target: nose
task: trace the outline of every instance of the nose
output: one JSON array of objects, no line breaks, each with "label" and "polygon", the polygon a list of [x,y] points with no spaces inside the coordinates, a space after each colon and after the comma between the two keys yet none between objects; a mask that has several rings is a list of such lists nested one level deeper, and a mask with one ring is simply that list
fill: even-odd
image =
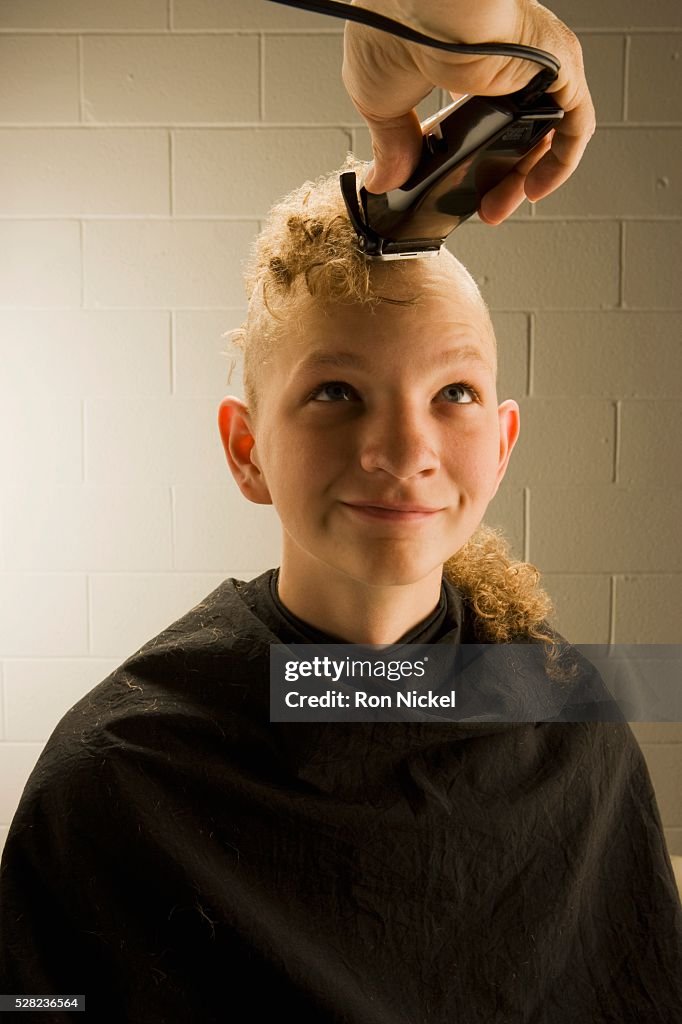
[{"label": "nose", "polygon": [[424,418],[406,404],[388,407],[365,419],[360,444],[360,460],[362,468],[368,472],[382,471],[402,480],[436,470],[441,463]]}]

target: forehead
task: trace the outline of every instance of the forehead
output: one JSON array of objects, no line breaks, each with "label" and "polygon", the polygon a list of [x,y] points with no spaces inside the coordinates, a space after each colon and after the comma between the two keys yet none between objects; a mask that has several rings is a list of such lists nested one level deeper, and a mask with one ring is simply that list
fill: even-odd
[{"label": "forehead", "polygon": [[[289,365],[317,360],[318,364],[351,364],[353,353],[357,355],[357,362],[371,362],[372,353],[383,359],[392,355],[404,361],[429,360],[449,342],[468,357],[484,362],[494,373],[496,369],[495,337],[487,309],[475,285],[467,273],[449,254],[443,253],[438,258],[376,265],[372,267],[372,292],[381,298],[377,303],[326,303],[306,295],[298,299],[281,355]],[[343,359],[335,358],[343,349]]]}]

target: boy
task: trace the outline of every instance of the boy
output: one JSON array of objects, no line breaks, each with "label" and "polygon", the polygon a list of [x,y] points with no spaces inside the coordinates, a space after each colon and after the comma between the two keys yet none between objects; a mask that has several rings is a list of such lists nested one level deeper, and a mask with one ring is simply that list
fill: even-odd
[{"label": "boy", "polygon": [[86,1007],[98,1021],[212,1022],[277,1013],[301,1021],[343,1024],[652,1022],[681,1019],[680,909],[653,791],[638,746],[625,722],[510,722],[271,723],[268,711],[269,648],[272,643],[541,643],[551,650],[558,639],[546,621],[550,606],[532,567],[512,561],[497,534],[478,526],[505,473],[519,430],[518,405],[496,400],[496,343],[487,310],[471,278],[452,256],[371,266],[359,255],[334,176],[295,192],[276,207],[256,246],[249,274],[248,318],[235,339],[244,350],[246,403],[230,396],[220,405],[219,426],[231,472],[247,500],[275,505],[283,526],[282,565],[249,582],[228,579],[194,609],[137,652],[63,717],[31,776],[7,841],[2,870],[0,968],[3,992],[86,993]]}]

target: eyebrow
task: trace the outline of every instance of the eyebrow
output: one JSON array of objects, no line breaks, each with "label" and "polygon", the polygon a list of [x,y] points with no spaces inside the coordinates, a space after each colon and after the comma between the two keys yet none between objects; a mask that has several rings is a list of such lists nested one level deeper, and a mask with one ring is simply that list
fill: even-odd
[{"label": "eyebrow", "polygon": [[[345,351],[327,352],[323,350],[318,350],[301,360],[294,369],[298,373],[327,366],[367,368],[367,361],[361,354]],[[455,348],[443,351],[431,361],[433,365],[445,367],[450,364],[466,360],[475,361],[490,369],[492,368],[489,362],[477,347],[470,345],[462,345]]]}]

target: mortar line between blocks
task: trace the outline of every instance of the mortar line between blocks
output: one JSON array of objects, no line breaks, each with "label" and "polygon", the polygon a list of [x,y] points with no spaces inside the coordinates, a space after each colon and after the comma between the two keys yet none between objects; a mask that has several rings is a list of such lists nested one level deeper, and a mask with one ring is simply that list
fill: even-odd
[{"label": "mortar line between blocks", "polygon": [[81,483],[86,484],[86,400],[84,397],[81,401]]},{"label": "mortar line between blocks", "polygon": [[175,214],[175,197],[174,192],[175,188],[174,173],[174,132],[172,128],[168,132],[168,169],[169,191],[169,213],[172,219]]},{"label": "mortar line between blocks", "polygon": [[630,70],[631,42],[631,36],[626,34],[624,42],[623,84],[622,107],[622,120],[627,122],[629,105],[628,101]]},{"label": "mortar line between blocks", "polygon": [[170,389],[171,395],[175,395],[176,391],[176,360],[175,356],[176,338],[176,310],[171,310],[170,315],[169,356],[170,384]]},{"label": "mortar line between blocks", "polygon": [[619,468],[621,444],[621,400],[617,399],[615,403],[615,427],[614,450],[613,483],[618,485],[619,481]]},{"label": "mortar line between blocks", "polygon": [[[76,31],[85,36],[149,36],[158,35],[165,30],[160,26],[155,28],[125,28],[121,27],[107,28],[30,28],[0,27],[0,38],[19,34],[30,36],[73,36]],[[575,25],[570,28],[575,35],[606,36],[617,36],[629,32],[632,36],[643,35],[663,35],[679,34],[681,30],[679,24],[656,26],[643,25],[610,27],[590,25]],[[204,35],[213,36],[252,36],[258,31],[255,27],[217,28],[204,27],[192,28],[177,29],[177,35],[190,36]],[[272,29],[273,33],[282,36],[309,36],[314,35],[343,36],[343,29],[316,27],[288,27],[282,26]]]},{"label": "mortar line between blocks", "polygon": [[[230,131],[271,130],[323,131],[364,129],[364,123],[340,119],[333,122],[318,120],[276,121],[227,119],[223,120],[202,121],[192,120],[173,122],[173,128],[221,132]],[[96,121],[81,121],[75,118],[59,120],[36,120],[29,123],[20,123],[0,119],[0,128],[14,132],[34,132],[40,129],[53,131],[77,128],[93,132],[106,130],[121,129],[133,132],[143,132],[153,129],[163,129],[169,126],[169,121],[133,121],[127,120],[100,122]],[[626,123],[621,120],[607,120],[598,122],[598,130],[606,129],[626,133],[641,130],[672,133],[682,128],[682,119],[678,118],[674,120],[631,120]],[[611,215],[569,214],[542,214],[542,201],[532,205],[528,199],[529,211],[520,215],[527,220],[535,218],[542,220],[603,220],[612,219]],[[634,215],[632,219],[651,219],[654,214]],[[678,219],[678,215],[658,215]]]},{"label": "mortar line between blocks", "polygon": [[527,370],[526,393],[529,397],[533,395],[534,375],[535,348],[536,328],[535,311],[530,311],[528,316],[527,335]]},{"label": "mortar line between blocks", "polygon": [[173,31],[173,0],[167,0],[167,31]]},{"label": "mortar line between blocks", "polygon": [[[543,313],[576,315],[578,313],[602,313],[609,312],[615,315],[624,312],[675,314],[682,313],[682,303],[674,306],[652,305],[654,304],[626,306],[622,310],[617,306],[596,305],[580,307],[548,307],[542,310]],[[1,313],[20,312],[72,313],[82,307],[76,305],[16,305],[8,304],[0,306]],[[82,308],[96,309],[98,313],[130,311],[138,313],[142,310],[150,312],[168,312],[168,303],[161,305],[111,305],[99,304],[95,306]],[[237,311],[244,316],[246,312],[245,307],[234,302],[230,304],[177,305],[177,310],[184,312],[199,312],[216,311],[221,313]],[[524,314],[524,309],[504,308],[500,307],[492,310],[494,314],[510,313]],[[255,226],[254,230],[257,234],[262,229]],[[258,225],[258,220],[253,220],[249,223]]]},{"label": "mortar line between blocks", "polygon": [[612,574],[610,578],[609,607],[609,632],[608,643],[611,644],[615,643],[615,637],[616,599],[616,576]]},{"label": "mortar line between blocks", "polygon": [[4,674],[4,663],[0,661],[0,709],[1,713],[0,718],[0,740],[6,740],[7,736],[7,711]]},{"label": "mortar line between blocks", "polygon": [[625,264],[626,242],[626,225],[624,221],[620,221],[619,251],[619,258],[618,307],[622,309],[625,308],[624,282],[625,278]]},{"label": "mortar line between blocks", "polygon": [[85,306],[86,282],[85,281],[86,268],[85,261],[85,226],[84,222],[81,218],[78,222],[79,226],[79,246],[81,266],[80,269],[80,306],[83,310]]},{"label": "mortar line between blocks", "polygon": [[171,570],[174,571],[176,567],[175,536],[176,500],[175,485],[170,485],[170,532],[171,554]]},{"label": "mortar line between blocks", "polygon": [[90,579],[89,574],[86,573],[85,577],[86,597],[86,628],[87,646],[88,656],[92,655],[93,651],[92,634],[91,594]]},{"label": "mortar line between blocks", "polygon": [[79,122],[82,124],[84,120],[84,107],[83,84],[84,79],[83,68],[83,50],[82,35],[77,35],[77,63],[78,85],[79,118]]},{"label": "mortar line between blocks", "polygon": [[[47,741],[45,737],[44,739],[34,740],[16,740],[8,739],[5,741],[15,747],[25,747],[38,748],[41,753]],[[8,826],[11,822],[4,822],[0,821],[0,828],[4,826]]]},{"label": "mortar line between blocks", "polygon": [[261,123],[265,121],[265,33],[261,32],[259,35],[259,119]]},{"label": "mortar line between blocks", "polygon": [[[242,571],[230,571],[229,562],[223,570],[217,569],[196,570],[192,569],[159,569],[139,570],[148,576],[175,576],[179,575],[190,576],[202,575],[215,576],[218,582],[227,574],[241,578]],[[63,570],[33,569],[31,570],[7,570],[6,575],[22,576],[27,578],[44,577],[60,578],[65,577],[82,577],[85,570]],[[70,655],[18,656],[6,656],[5,660],[40,660],[51,661],[60,659],[68,660],[88,657],[84,655]],[[125,577],[138,570],[124,569],[125,570],[103,569],[90,572],[91,577],[100,576]],[[662,573],[655,574],[674,577],[681,574],[673,572]],[[261,574],[258,570],[254,570],[248,578],[252,579]],[[124,658],[127,651],[122,651]]]},{"label": "mortar line between blocks", "polygon": [[[135,222],[145,221],[154,222],[171,220],[169,213],[129,213],[123,212],[111,213],[97,212],[80,214],[68,211],[63,213],[42,214],[18,214],[12,213],[0,214],[0,223],[10,222],[23,223],[42,222],[47,218],[62,223],[80,217],[84,223],[95,221],[102,222],[118,221]],[[682,224],[682,216],[669,214],[622,216],[618,221],[612,216],[606,217],[587,215],[583,217],[575,216],[563,216],[559,217],[539,216],[535,219],[536,223],[553,226],[561,225],[642,224]],[[184,213],[175,215],[174,220],[201,223],[236,223],[249,224],[261,214],[252,212],[226,213],[216,209],[214,213]],[[542,307],[546,309],[585,309],[583,305],[568,307]],[[531,223],[531,218],[516,220],[515,225],[527,225]],[[524,312],[523,307],[511,307],[505,311]],[[338,133],[345,135],[353,130],[348,128],[339,128]],[[496,313],[504,311],[502,307],[494,307]],[[598,310],[604,306],[597,306]],[[471,230],[476,230],[474,225]]]},{"label": "mortar line between blocks", "polygon": [[524,486],[523,493],[523,562],[529,562],[530,537],[530,489]]}]

